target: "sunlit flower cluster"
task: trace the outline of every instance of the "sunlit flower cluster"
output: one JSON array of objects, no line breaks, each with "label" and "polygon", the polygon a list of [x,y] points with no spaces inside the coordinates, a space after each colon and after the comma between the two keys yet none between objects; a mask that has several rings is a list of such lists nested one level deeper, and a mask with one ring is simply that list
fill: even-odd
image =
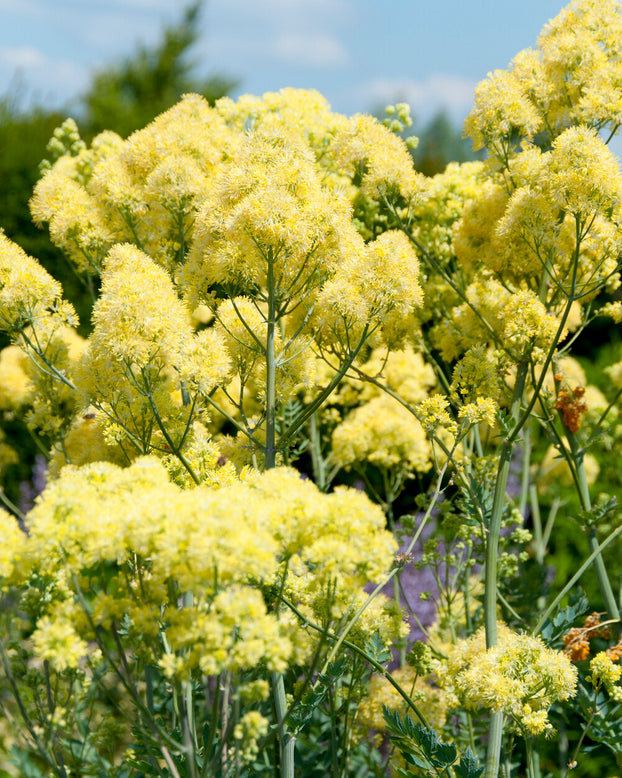
[{"label": "sunlit flower cluster", "polygon": [[414,414],[400,403],[399,399],[390,396],[377,386],[364,380],[365,376],[377,378],[406,403],[414,406],[427,398],[436,381],[432,368],[419,354],[410,347],[387,353],[383,348],[375,349],[360,367],[361,380],[345,379],[331,403],[348,409],[331,434],[331,462],[348,469],[369,463],[387,471],[392,470],[408,474],[428,472],[432,465],[432,450],[423,427]]},{"label": "sunlit flower cluster", "polygon": [[75,322],[75,313],[69,304],[62,301],[62,288],[35,259],[31,258],[18,246],[0,232],[0,330],[12,334],[17,333],[29,325],[47,328]]},{"label": "sunlit flower cluster", "polygon": [[496,711],[504,711],[512,717],[521,732],[534,735],[552,732],[552,727],[546,715],[553,702],[566,700],[573,696],[577,680],[577,671],[564,654],[547,648],[540,639],[517,633],[500,624],[498,645],[486,650],[484,629],[480,630],[468,639],[457,643],[449,649],[447,659],[441,663],[437,670],[439,684],[446,694],[450,707],[462,706],[468,710],[486,709]]},{"label": "sunlit flower cluster", "polygon": [[620,93],[621,76],[618,56],[622,39],[621,7],[618,0],[574,0],[544,27],[535,49],[523,51],[515,57],[510,70],[491,73],[476,89],[474,107],[467,121],[466,128],[478,148],[485,145],[500,157],[508,152],[515,137],[532,138],[538,134],[544,134],[550,142],[570,124],[588,124],[598,129],[619,127],[622,108]]},{"label": "sunlit flower cluster", "polygon": [[[64,597],[45,606],[33,637],[34,652],[60,670],[76,666],[87,652],[86,641],[94,640],[94,626],[114,631],[123,619],[128,619],[130,637],[155,654],[165,674],[183,677],[197,668],[206,675],[264,665],[280,672],[291,662],[300,660],[310,648],[309,638],[297,629],[295,617],[282,605],[280,616],[268,608],[262,591],[284,577],[283,588],[295,604],[326,624],[337,621],[364,600],[363,584],[378,579],[391,564],[396,542],[384,528],[383,513],[360,492],[341,490],[330,496],[320,494],[314,485],[291,470],[277,469],[211,488],[183,490],[169,481],[163,465],[156,458],[141,458],[125,470],[105,462],[62,471],[28,516],[28,537],[23,535],[12,518],[3,513],[2,578],[18,574],[25,585],[40,570],[66,578],[68,588]],[[386,620],[386,639],[401,632],[401,617],[380,599],[373,607],[369,627],[352,635],[370,636]],[[92,571],[107,568],[107,587],[98,587]],[[157,634],[165,629],[167,650],[163,655]],[[179,596],[185,592],[192,595],[190,603],[180,607]],[[93,602],[86,618],[83,609],[86,597]]]}]

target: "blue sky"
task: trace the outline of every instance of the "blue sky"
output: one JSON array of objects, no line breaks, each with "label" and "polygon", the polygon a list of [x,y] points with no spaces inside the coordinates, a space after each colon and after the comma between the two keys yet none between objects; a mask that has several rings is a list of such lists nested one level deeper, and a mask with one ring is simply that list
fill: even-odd
[{"label": "blue sky", "polygon": [[[446,107],[457,122],[462,120],[471,105],[473,87],[492,69],[505,67],[518,51],[535,43],[541,27],[562,8],[563,0],[436,0],[209,0],[205,2],[201,41],[194,53],[201,73],[219,72],[241,79],[239,92],[262,93],[286,86],[315,88],[324,94],[335,110],[348,114],[369,110],[399,99],[410,102],[415,114],[423,121],[441,106]],[[20,94],[25,102],[35,100],[70,110],[72,99],[86,87],[91,70],[130,53],[135,42],[155,42],[164,23],[178,19],[184,0],[0,0],[0,94]]]}]

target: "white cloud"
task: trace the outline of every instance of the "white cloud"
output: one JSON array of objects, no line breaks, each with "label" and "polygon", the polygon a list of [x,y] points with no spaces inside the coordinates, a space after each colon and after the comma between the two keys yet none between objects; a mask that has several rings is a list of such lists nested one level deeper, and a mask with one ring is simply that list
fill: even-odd
[{"label": "white cloud", "polygon": [[318,33],[294,33],[278,35],[274,45],[274,52],[278,58],[292,64],[316,67],[336,67],[346,65],[349,59],[347,52],[338,39],[329,35]]},{"label": "white cloud", "polygon": [[36,48],[31,46],[8,46],[0,48],[0,63],[9,68],[24,70],[45,66],[46,58],[42,52]]},{"label": "white cloud", "polygon": [[8,91],[18,86],[21,98],[27,101],[34,100],[38,103],[55,105],[68,100],[84,89],[88,81],[88,72],[73,61],[49,56],[39,49],[32,46],[0,47],[0,83],[8,84]]},{"label": "white cloud", "polygon": [[360,87],[360,98],[370,105],[382,103],[401,101],[409,103],[414,114],[426,117],[443,107],[453,116],[461,118],[472,106],[474,90],[478,81],[453,74],[433,73],[424,80],[404,79],[373,79]]},{"label": "white cloud", "polygon": [[[252,68],[257,61],[279,62],[304,67],[341,67],[349,62],[350,58],[342,39],[342,33],[350,28],[356,17],[355,0],[212,0],[207,6],[208,37],[205,50],[223,57],[225,62],[235,62],[243,68]],[[237,32],[226,52],[223,41],[233,29]]]},{"label": "white cloud", "polygon": [[304,18],[310,21],[314,19],[321,25],[331,21],[349,21],[355,14],[355,7],[352,0],[213,0],[214,10],[220,15],[225,9],[236,14],[241,13],[264,19],[270,19],[278,24]]}]

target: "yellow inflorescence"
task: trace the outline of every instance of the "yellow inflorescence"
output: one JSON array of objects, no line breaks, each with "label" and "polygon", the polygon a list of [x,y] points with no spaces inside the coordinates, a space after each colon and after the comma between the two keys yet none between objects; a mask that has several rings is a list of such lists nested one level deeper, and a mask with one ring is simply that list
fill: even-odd
[{"label": "yellow inflorescence", "polygon": [[445,690],[450,707],[462,706],[468,710],[486,709],[496,711],[504,711],[511,716],[520,731],[532,735],[552,732],[552,726],[547,718],[548,708],[556,701],[565,701],[574,695],[577,679],[577,671],[565,654],[546,647],[539,638],[518,634],[499,624],[499,643],[486,651],[485,635],[483,628],[466,640],[457,643],[449,649],[446,660],[441,662],[437,670],[439,685]]},{"label": "yellow inflorescence", "polygon": [[[164,673],[183,677],[196,670],[209,675],[228,669],[236,672],[263,663],[269,669],[283,671],[290,663],[300,661],[312,647],[308,634],[298,629],[296,619],[282,604],[280,616],[268,608],[262,591],[284,577],[283,590],[292,603],[324,626],[338,622],[365,602],[364,583],[379,580],[391,564],[396,546],[393,537],[385,530],[383,513],[358,491],[340,489],[329,497],[292,470],[280,468],[228,482],[216,489],[206,486],[184,491],[169,481],[163,465],[156,458],[141,458],[125,470],[104,462],[66,470],[51,484],[28,517],[28,538],[6,514],[1,573],[7,581],[18,575],[24,584],[41,570],[66,582],[59,590],[60,599],[49,601],[37,623],[33,639],[35,655],[48,660],[60,671],[77,666],[88,651],[86,642],[93,640],[92,626],[112,629],[123,619],[128,619],[130,643],[137,640],[144,650],[154,652]],[[379,629],[388,641],[402,633],[401,615],[382,599],[375,602],[349,637],[363,642]],[[108,569],[106,591],[90,588],[94,570]],[[93,597],[90,621],[78,606],[87,597]],[[192,595],[191,604],[180,607],[179,595],[184,592]],[[162,655],[158,633],[165,630],[167,651]]]}]

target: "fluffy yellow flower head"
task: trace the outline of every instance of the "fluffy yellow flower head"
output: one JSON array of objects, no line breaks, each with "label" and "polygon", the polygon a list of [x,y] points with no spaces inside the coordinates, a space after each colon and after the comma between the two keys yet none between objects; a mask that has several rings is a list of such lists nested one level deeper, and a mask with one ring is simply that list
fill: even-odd
[{"label": "fluffy yellow flower head", "polygon": [[598,129],[619,127],[622,108],[620,89],[622,78],[618,56],[622,45],[622,7],[619,0],[574,0],[543,28],[535,49],[521,52],[512,63],[511,69],[492,72],[476,89],[475,104],[465,124],[465,131],[472,137],[477,149],[485,146],[501,160],[506,157],[512,143],[521,138],[532,138],[539,132],[550,142],[572,124],[589,125]]},{"label": "fluffy yellow flower head", "polygon": [[[147,643],[161,654],[158,632],[165,628],[171,652],[182,652],[173,660],[162,655],[161,666],[166,674],[184,676],[196,670],[212,675],[227,669],[239,671],[264,662],[269,669],[283,671],[290,661],[299,661],[309,648],[309,640],[283,608],[280,618],[268,609],[262,592],[286,573],[283,589],[318,620],[338,620],[366,597],[361,587],[371,580],[378,580],[390,566],[397,544],[385,529],[383,512],[364,495],[345,488],[327,496],[293,470],[279,468],[241,480],[234,478],[219,487],[201,486],[185,491],[169,481],[165,468],[156,458],[142,457],[125,470],[106,462],[67,468],[48,487],[28,517],[29,537],[18,544],[12,534],[2,564],[6,576],[17,572],[25,580],[32,569],[65,576],[70,586],[93,587],[93,622],[107,629],[126,615],[131,625],[128,639]],[[57,658],[65,644],[70,662],[79,661],[78,640],[92,640],[88,624],[76,610],[51,604],[37,624],[37,649],[43,658]],[[376,605],[371,631],[387,621],[387,635],[401,620],[381,600]],[[177,592],[193,593],[192,605],[179,607]],[[98,571],[107,570],[105,592],[97,584]]]},{"label": "fluffy yellow flower head", "polygon": [[[33,220],[38,224],[48,222],[51,241],[68,255],[79,271],[95,275],[100,271],[103,258],[115,239],[114,227],[106,219],[96,200],[76,178],[79,177],[77,157],[61,157],[52,169],[45,173],[36,186],[30,205]],[[89,152],[83,152],[81,158]]]},{"label": "fluffy yellow flower head", "polygon": [[381,199],[396,192],[408,202],[415,201],[421,194],[425,187],[423,176],[415,172],[412,160],[405,143],[374,118],[367,115],[356,115],[345,124],[341,132],[337,134],[332,152],[340,168],[352,177],[361,173],[361,192],[372,199]]},{"label": "fluffy yellow flower head", "polygon": [[190,313],[178,298],[169,275],[145,254],[129,244],[118,244],[108,253],[102,278],[102,290],[93,312],[95,332],[91,347],[103,348],[111,357],[128,365],[135,365],[138,371],[156,360],[176,363],[184,341],[191,336]]},{"label": "fluffy yellow flower head", "polygon": [[15,409],[23,405],[30,399],[30,380],[27,370],[27,357],[19,346],[8,346],[0,351],[0,410]]},{"label": "fluffy yellow flower head", "polygon": [[468,639],[459,642],[449,649],[447,658],[437,670],[439,685],[459,704],[470,710],[484,709],[508,712],[520,730],[532,735],[551,732],[552,726],[546,717],[546,712],[553,702],[567,700],[574,694],[577,680],[577,670],[563,653],[547,648],[540,639],[515,633],[504,625],[499,625],[499,643],[487,651],[483,628]]},{"label": "fluffy yellow flower head", "polygon": [[211,195],[205,202],[197,217],[194,241],[181,277],[185,292],[192,301],[201,301],[212,283],[233,283],[243,290],[249,286],[265,287],[269,271],[282,297],[311,292],[347,257],[355,235],[348,203],[323,185],[323,178],[310,148],[299,136],[291,133],[267,134],[259,130],[244,137],[237,154],[227,164],[223,164],[215,178]]},{"label": "fluffy yellow flower head", "polygon": [[[10,240],[0,230],[0,331],[11,333],[19,332],[29,325],[39,325],[50,317],[52,313],[61,311],[62,288],[35,259],[28,256],[23,250]],[[75,319],[75,315],[70,306],[64,309],[64,320]]]},{"label": "fluffy yellow flower head", "polygon": [[479,83],[475,91],[475,104],[464,125],[465,133],[473,139],[475,150],[488,146],[501,155],[505,144],[514,132],[531,139],[543,126],[541,117],[526,95],[518,78],[512,73],[500,69],[488,74],[487,79]]},{"label": "fluffy yellow flower head", "polygon": [[353,410],[334,430],[331,443],[331,460],[342,467],[348,468],[354,465],[368,462],[385,469],[400,469],[409,472],[426,472],[432,467],[431,450],[425,432],[417,419],[397,401],[387,395],[382,395]]}]

